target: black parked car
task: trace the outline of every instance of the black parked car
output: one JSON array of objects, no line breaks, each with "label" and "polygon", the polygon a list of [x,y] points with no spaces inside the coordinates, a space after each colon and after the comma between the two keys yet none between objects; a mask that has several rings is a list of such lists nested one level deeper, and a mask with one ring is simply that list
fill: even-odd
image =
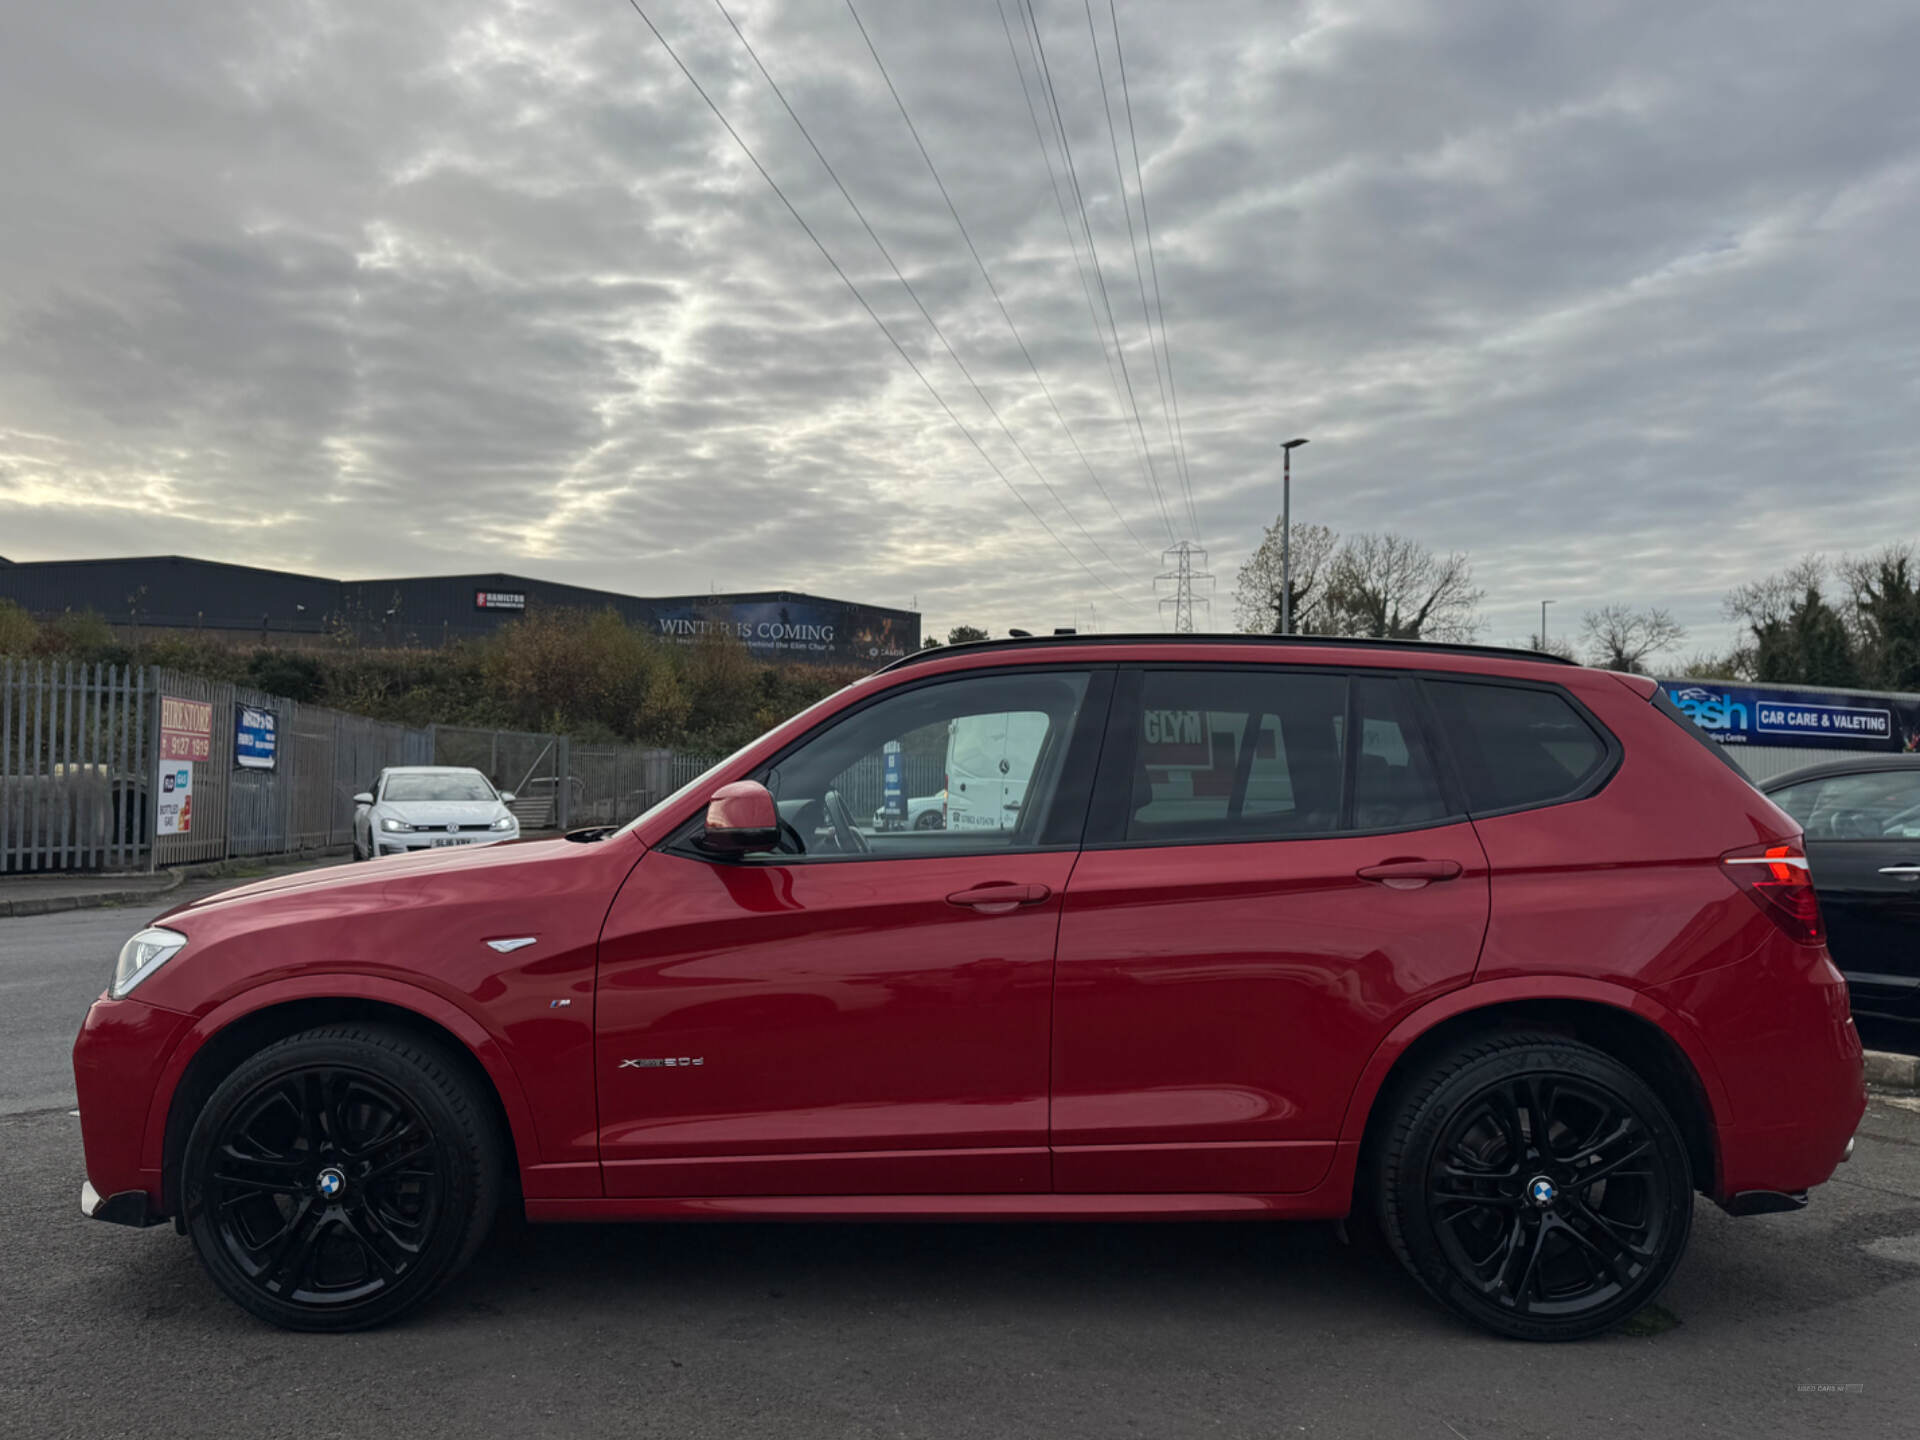
[{"label": "black parked car", "polygon": [[1920,1021],[1920,754],[1877,754],[1818,764],[1766,781],[1759,787],[1804,826],[1807,856],[1829,934],[1829,949],[1849,983],[1855,1012]]}]

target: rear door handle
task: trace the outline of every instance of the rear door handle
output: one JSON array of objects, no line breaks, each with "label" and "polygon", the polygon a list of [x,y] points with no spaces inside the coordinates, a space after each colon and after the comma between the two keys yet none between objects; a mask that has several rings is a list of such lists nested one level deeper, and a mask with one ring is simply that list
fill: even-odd
[{"label": "rear door handle", "polygon": [[1021,906],[1044,902],[1051,894],[1050,887],[1042,884],[995,883],[982,885],[950,894],[947,898],[948,903],[986,914],[1008,913]]},{"label": "rear door handle", "polygon": [[1899,877],[1909,879],[1920,879],[1920,864],[1905,864],[1879,868],[1879,874]]},{"label": "rear door handle", "polygon": [[1385,862],[1360,868],[1356,873],[1359,878],[1395,889],[1419,889],[1432,882],[1455,879],[1463,873],[1462,863],[1452,860],[1405,859]]}]

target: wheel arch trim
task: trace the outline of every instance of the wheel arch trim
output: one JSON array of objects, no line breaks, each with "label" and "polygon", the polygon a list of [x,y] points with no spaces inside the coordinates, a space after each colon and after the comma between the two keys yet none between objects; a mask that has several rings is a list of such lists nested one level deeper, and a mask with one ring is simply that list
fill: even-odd
[{"label": "wheel arch trim", "polygon": [[1519,978],[1471,984],[1439,997],[1404,1018],[1377,1047],[1362,1071],[1349,1098],[1339,1138],[1357,1145],[1363,1138],[1376,1103],[1395,1065],[1416,1043],[1444,1023],[1478,1012],[1526,1002],[1586,1003],[1621,1011],[1652,1025],[1674,1044],[1697,1077],[1709,1111],[1705,1118],[1712,1133],[1724,1132],[1734,1120],[1730,1100],[1709,1052],[1697,1030],[1684,1016],[1637,990],[1591,978],[1567,975],[1531,975]]},{"label": "wheel arch trim", "polygon": [[308,1000],[368,1001],[408,1012],[450,1034],[478,1064],[499,1098],[522,1170],[538,1163],[541,1151],[532,1111],[518,1076],[499,1039],[466,1010],[435,992],[387,977],[348,972],[317,972],[257,985],[234,996],[197,1019],[177,1040],[158,1077],[143,1130],[141,1168],[158,1176],[163,1164],[169,1116],[188,1068],[209,1043],[235,1023],[276,1006]]}]

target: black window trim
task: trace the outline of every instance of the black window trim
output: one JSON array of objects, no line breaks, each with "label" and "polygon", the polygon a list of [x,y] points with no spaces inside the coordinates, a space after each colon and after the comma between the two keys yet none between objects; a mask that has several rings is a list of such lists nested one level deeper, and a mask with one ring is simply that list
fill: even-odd
[{"label": "black window trim", "polygon": [[[1466,823],[1472,818],[1464,807],[1465,791],[1457,782],[1435,721],[1427,713],[1425,697],[1413,683],[1422,674],[1395,667],[1198,661],[1190,662],[1138,662],[1120,667],[1109,707],[1109,720],[1083,838],[1084,851],[1186,848],[1205,846],[1295,844],[1420,832]],[[1343,790],[1341,803],[1343,828],[1301,835],[1241,835],[1195,838],[1155,837],[1128,840],[1125,833],[1132,795],[1132,769],[1146,673],[1182,672],[1331,675],[1346,680],[1343,704]],[[1350,743],[1356,704],[1354,679],[1383,678],[1398,680],[1419,740],[1427,745],[1446,813],[1415,825],[1369,828],[1349,827],[1358,750]],[[1550,684],[1535,687],[1563,693]],[[1455,672],[1434,672],[1450,679]]]},{"label": "black window trim", "polygon": [[[1465,807],[1466,817],[1475,821],[1555,807],[1588,799],[1602,792],[1618,772],[1624,758],[1624,748],[1610,729],[1576,696],[1562,686],[1549,682],[1480,674],[1422,671],[1409,673],[1421,689],[1432,724],[1431,740],[1438,758],[1456,787],[1452,799]],[[1602,744],[1606,752],[1602,761],[1577,785],[1556,796],[1517,805],[1480,810],[1472,809],[1470,790],[1429,686],[1434,682],[1475,684],[1497,688],[1533,690],[1548,693],[1568,704]]]},{"label": "black window trim", "polygon": [[886,687],[825,719],[738,778],[760,781],[803,745],[876,705],[909,693],[977,679],[1088,674],[1089,680],[1058,782],[1057,796],[1070,798],[1076,784],[1082,793],[1079,833],[1073,841],[972,851],[959,848],[920,854],[787,854],[780,852],[758,852],[742,855],[714,855],[691,843],[704,824],[705,808],[698,809],[655,848],[680,857],[717,865],[758,868],[873,863],[951,858],[988,858],[1034,854],[1076,853],[1084,847],[1103,755],[1102,748],[1117,687],[1112,680],[1118,666],[1112,662],[1085,663],[1065,660],[1051,665],[1020,664],[945,672]]}]

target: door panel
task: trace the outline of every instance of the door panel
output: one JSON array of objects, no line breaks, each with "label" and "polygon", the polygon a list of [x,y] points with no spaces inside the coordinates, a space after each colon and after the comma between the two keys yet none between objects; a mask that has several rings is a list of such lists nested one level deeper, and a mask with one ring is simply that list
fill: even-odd
[{"label": "door panel", "polygon": [[[665,853],[648,854],[616,899],[602,945],[597,1021],[603,1162],[609,1195],[686,1195],[1021,1192],[1046,1189],[1047,1045],[1055,938],[1073,852],[810,864],[722,864]],[[1021,886],[1027,903],[968,905],[948,898],[987,885]]]},{"label": "door panel", "polygon": [[1920,870],[1920,801],[1920,768],[1889,768],[1830,773],[1779,788],[1770,796],[1804,825],[1807,856],[1827,927],[1831,954],[1848,981],[1856,1009],[1903,1016],[1920,1013]]},{"label": "door panel", "polygon": [[[1847,978],[1855,1006],[1860,1010],[1905,1016],[1920,1013],[1920,840],[1807,840],[1806,850],[1835,962]],[[1913,875],[1883,874],[1888,868],[1903,870],[1916,866]]]},{"label": "door panel", "polygon": [[[1485,929],[1489,892],[1486,862],[1470,825],[1461,823],[1431,830],[1372,837],[1088,851],[1073,874],[1061,933],[1053,1067],[1054,1188],[1066,1192],[1220,1191],[1286,1193],[1309,1189],[1324,1176],[1359,1071],[1392,1026],[1420,1003],[1470,980]],[[1360,869],[1406,858],[1454,862],[1456,878],[1395,885],[1359,878]]]}]

